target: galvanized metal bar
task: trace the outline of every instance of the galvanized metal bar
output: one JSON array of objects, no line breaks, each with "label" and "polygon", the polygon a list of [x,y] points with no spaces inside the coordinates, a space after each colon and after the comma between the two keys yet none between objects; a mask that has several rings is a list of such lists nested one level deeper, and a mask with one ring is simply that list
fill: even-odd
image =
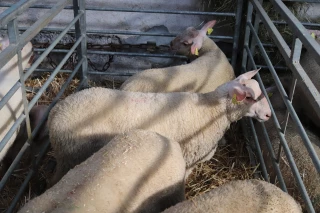
[{"label": "galvanized metal bar", "polygon": [[[5,25],[14,19],[19,15],[21,14],[27,9],[34,3],[38,1],[39,0],[20,0],[20,1],[14,4],[11,4],[7,6],[11,8],[9,8],[1,13],[0,16],[0,26],[4,26]],[[1,3],[0,7],[2,5]]]},{"label": "galvanized metal bar", "polygon": [[[35,136],[39,130],[41,125],[43,125],[43,124],[47,117],[50,111],[60,98],[75,75],[79,69],[81,64],[82,64],[82,61],[80,61],[68,78],[61,88],[57,95],[56,96],[52,101],[41,120],[39,124],[33,131],[33,136]],[[11,165],[6,173],[1,180],[0,185],[0,191],[2,190],[5,184],[15,168],[20,161],[21,158],[25,151],[30,145],[27,140],[15,159]],[[40,160],[42,157],[46,148],[44,148],[40,153],[38,156],[36,165],[38,165]],[[46,144],[47,148],[49,144],[49,140]],[[27,178],[28,182],[30,179]]]},{"label": "galvanized metal bar", "polygon": [[[187,57],[182,55],[161,54],[142,53],[123,52],[104,51],[92,50],[87,50],[87,53],[92,54],[98,54],[111,55],[115,55],[132,56],[151,57],[155,57],[170,58],[174,58],[187,59]],[[50,52],[64,53],[69,52],[68,50],[60,49],[54,49]],[[44,51],[47,49],[39,48],[34,48],[34,51]]]},{"label": "galvanized metal bar", "polygon": [[8,209],[6,212],[7,213],[11,213],[13,212],[15,207],[21,196],[25,190],[29,183],[29,181],[31,178],[34,172],[35,171],[31,170],[26,177],[26,178],[23,182],[20,188],[19,189],[19,190],[15,196]]},{"label": "galvanized metal bar", "polygon": [[[279,166],[279,162],[276,162],[276,156],[273,149],[270,139],[267,132],[264,124],[262,123],[260,124],[263,131],[263,133],[266,143],[269,154],[270,152],[272,164],[275,171],[279,180],[280,187],[283,191],[287,192],[286,184],[285,183]],[[257,79],[259,83],[260,87],[262,91],[265,95],[269,104],[273,116],[271,117],[275,117],[275,113],[264,86],[259,73],[256,76]],[[245,46],[245,50],[246,50],[249,57],[249,59],[252,65],[253,69],[257,69],[257,67],[255,64],[255,62],[252,54],[251,51],[248,46]],[[259,143],[258,139],[255,143]],[[254,135],[254,137],[257,137],[257,135]],[[255,132],[256,131],[252,132],[255,133]]]},{"label": "galvanized metal bar", "polygon": [[[118,76],[116,75],[121,76],[133,76],[131,75],[135,74],[139,72],[102,72],[88,71],[88,74],[91,75],[107,75]],[[36,69],[35,72],[53,72],[53,70],[51,69]],[[58,72],[63,73],[70,73],[73,71],[71,70],[61,70]]]},{"label": "galvanized metal bar", "polygon": [[[109,30],[94,30],[90,29],[86,31],[86,34],[104,34],[123,35],[130,35],[147,36],[151,36],[170,37],[175,37],[179,34],[177,33],[157,33],[141,32],[129,31]],[[233,40],[233,36],[226,36],[212,35],[208,35],[208,37],[212,39],[227,40]],[[59,32],[60,32],[64,29],[60,28],[44,28],[40,31]],[[28,29],[27,27],[19,27],[20,32],[21,31],[24,31]],[[67,32],[70,33],[75,33],[75,29],[71,29]],[[0,30],[5,30],[8,28],[0,28]]]},{"label": "galvanized metal bar", "polygon": [[39,99],[44,91],[45,91],[52,81],[56,75],[68,59],[78,46],[81,42],[83,38],[84,40],[85,35],[82,35],[75,43],[69,51],[61,61],[57,67],[55,69],[47,80],[43,85],[36,95],[33,98],[30,102],[28,107],[30,111],[31,109]]},{"label": "galvanized metal bar", "polygon": [[[259,29],[260,18],[260,14],[258,13],[256,13],[255,16],[254,25],[253,25],[256,32],[258,33]],[[256,45],[256,42],[254,37],[253,36],[250,44],[250,48],[251,54],[254,54]],[[252,64],[250,62],[250,61],[249,59],[248,66],[250,70],[252,66]],[[259,0],[259,3],[262,4],[263,4],[263,0]]]},{"label": "galvanized metal bar", "polygon": [[35,165],[34,168],[30,169],[30,170],[16,195],[10,205],[7,211],[7,213],[9,213],[13,212],[14,209],[20,198],[28,185],[28,184],[32,177],[35,172],[35,168],[39,167],[40,161],[44,155],[49,146],[50,142],[49,140],[46,140],[38,156],[35,161]]},{"label": "galvanized metal bar", "polygon": [[295,35],[301,40],[308,51],[313,56],[315,60],[318,64],[320,67],[320,45],[310,36],[305,36],[310,34],[309,33],[306,29],[300,22],[292,13],[284,3],[280,0],[270,0],[270,2],[274,5],[275,9],[279,12],[282,18],[287,22],[289,26],[292,30]]},{"label": "galvanized metal bar", "polygon": [[[57,102],[64,92],[67,87],[70,83],[73,78],[78,71],[81,65],[85,59],[82,59],[77,65],[71,74],[61,88],[59,92],[48,107],[48,108],[44,114],[44,115],[39,124],[34,130],[32,134],[36,135],[40,128],[43,124],[47,117],[50,111]],[[10,175],[18,162],[20,161],[21,157],[25,150],[29,145],[27,141],[22,148],[19,153],[15,160],[9,168],[7,172],[3,178],[0,183],[0,192],[10,176]],[[33,174],[34,170],[32,169],[31,169],[23,183],[14,199],[10,205],[8,212],[11,212],[14,208],[19,199],[24,191],[25,191],[26,185],[30,180]],[[50,140],[46,141],[36,160],[35,164],[35,168],[39,166],[40,161],[45,153],[45,152],[49,146],[50,142]]]},{"label": "galvanized metal bar", "polygon": [[[288,67],[280,66],[274,66],[274,69],[279,70],[289,70],[289,68]],[[260,65],[255,65],[258,67],[262,69],[269,69],[268,66],[259,64]]]},{"label": "galvanized metal bar", "polygon": [[234,32],[233,47],[231,60],[231,64],[234,70],[236,69],[237,58],[238,54],[239,41],[240,33],[241,22],[242,18],[243,0],[238,0],[237,3],[237,5],[235,25],[234,29],[236,30]]},{"label": "galvanized metal bar", "polygon": [[[316,23],[301,22],[302,25],[306,27],[320,27],[320,24]],[[288,25],[288,23],[284,21],[277,21],[273,20],[272,22],[277,25]]]},{"label": "galvanized metal bar", "polygon": [[[83,0],[73,0],[73,6],[74,16],[78,16],[76,15],[81,11],[83,14],[80,18],[75,24],[75,33],[76,39],[78,39],[82,36],[84,36],[79,47],[77,49],[77,59],[83,61],[81,67],[81,80],[86,79],[87,79],[88,64],[87,59],[87,50],[86,31],[86,24],[85,9],[86,11],[85,5],[85,1]],[[88,84],[87,80],[84,84],[85,88]],[[85,59],[84,61],[81,59]]]},{"label": "galvanized metal bar", "polygon": [[103,75],[118,76],[131,76],[139,72],[88,72],[88,74],[93,75]]},{"label": "galvanized metal bar", "polygon": [[[26,123],[26,128],[28,137],[30,141],[32,141],[31,134],[31,127],[29,115],[28,105],[28,101],[27,99],[25,85],[23,80],[24,74],[22,64],[22,60],[21,49],[18,49],[17,56],[18,61],[17,62],[19,74],[20,81],[21,83],[22,103],[23,103],[24,113],[26,117],[25,121]],[[8,25],[8,34],[10,43],[14,45],[18,43],[19,41],[19,36],[17,24],[17,19],[12,19],[14,20],[9,21],[7,25]]]},{"label": "galvanized metal bar", "polygon": [[22,49],[33,37],[39,33],[41,29],[49,23],[66,5],[72,1],[70,0],[61,0],[51,9],[43,16],[40,18],[21,35],[19,41],[16,45],[10,45],[0,53],[0,67],[3,67],[18,51],[18,49]]},{"label": "galvanized metal bar", "polygon": [[258,44],[258,46],[265,61],[267,65],[268,66],[276,85],[286,106],[290,113],[294,122],[303,141],[309,153],[315,167],[320,174],[320,162],[318,157],[306,133],[294,109],[291,103],[287,98],[288,97],[280,81],[279,77],[278,77],[268,56],[264,49],[258,36],[255,32],[253,27],[251,23],[247,23],[250,27],[253,36],[255,36]]},{"label": "galvanized metal bar", "polygon": [[282,0],[285,2],[300,2],[315,3],[320,3],[320,0]]},{"label": "galvanized metal bar", "polygon": [[[121,12],[127,12],[146,13],[150,13],[169,14],[173,14],[192,15],[207,15],[220,16],[235,17],[235,13],[223,12],[211,12],[191,11],[185,11],[165,10],[158,10],[138,9],[132,9],[120,8],[100,7],[91,7],[89,6],[85,8],[88,11],[102,11]],[[48,5],[34,5],[29,8],[49,9],[52,6]],[[73,7],[71,6],[67,6],[63,8],[66,9],[73,9]],[[0,6],[5,6],[4,4],[0,4]]]},{"label": "galvanized metal bar", "polygon": [[[32,65],[25,74],[24,81],[28,78],[31,74],[45,58],[50,52],[67,33],[68,31],[76,22],[80,18],[83,13],[81,10],[80,12],[70,23],[59,35],[50,45],[50,46],[45,49],[42,49],[43,53],[41,55]],[[34,51],[40,51],[36,49],[38,48],[34,48]],[[68,51],[69,50],[64,51],[67,53]]]},{"label": "galvanized metal bar", "polygon": [[301,43],[300,39],[296,38],[293,41],[292,48],[293,46],[291,53],[290,58],[292,61],[292,63],[299,63],[302,49],[302,41]]},{"label": "galvanized metal bar", "polygon": [[14,170],[20,161],[23,155],[26,150],[30,145],[29,143],[25,143],[14,160],[3,177],[0,182],[0,192],[2,191],[11,174],[12,174]]},{"label": "galvanized metal bar", "polygon": [[[292,81],[289,93],[289,99],[292,104],[294,94],[297,81],[297,79],[292,79]],[[283,131],[284,136],[286,133],[287,126],[289,119],[290,114],[288,110],[286,110],[285,121],[282,126],[281,128]],[[280,142],[279,146],[277,158],[278,161],[280,161],[280,160],[281,155],[282,147]]]},{"label": "galvanized metal bar", "polygon": [[9,140],[15,132],[16,130],[17,132],[18,128],[25,118],[26,116],[23,114],[21,114],[11,127],[4,137],[0,142],[0,152],[1,152],[8,142]]},{"label": "galvanized metal bar", "polygon": [[[268,152],[269,152],[273,167],[276,173],[277,177],[279,181],[280,187],[284,192],[288,192],[287,189],[286,185],[283,178],[282,173],[280,169],[279,162],[276,161],[276,156],[274,152],[273,147],[272,145],[266,129],[264,123],[259,123],[259,124],[261,127],[263,132],[263,136],[265,139],[265,144],[266,142]],[[272,112],[274,113],[274,111]],[[272,115],[274,116],[274,114]]]},{"label": "galvanized metal bar", "polygon": [[157,54],[141,53],[122,52],[104,51],[92,50],[88,50],[87,53],[90,54],[97,54],[114,55],[131,56],[151,57],[168,58],[176,58],[187,59],[187,57],[186,56],[178,55],[161,54]]},{"label": "galvanized metal bar", "polygon": [[83,89],[84,87],[84,83],[86,80],[87,79],[82,79],[84,80],[81,80],[79,84],[75,90],[77,92]]},{"label": "galvanized metal bar", "polygon": [[0,103],[0,110],[6,105],[8,101],[15,93],[20,87],[21,86],[20,81],[17,81],[12,88],[8,91],[6,95],[1,98]]},{"label": "galvanized metal bar", "polygon": [[270,180],[267,171],[266,167],[262,154],[260,146],[256,132],[254,126],[253,122],[251,118],[249,118],[249,121],[251,129],[254,139],[254,144],[256,148],[256,153],[257,153],[260,164],[260,166],[263,178],[265,179],[263,180],[270,182]]},{"label": "galvanized metal bar", "polygon": [[[294,121],[303,140],[306,139],[304,143],[315,166],[318,170],[319,163],[318,156],[316,155],[307,135],[306,136],[305,131],[291,104],[281,83],[272,65],[270,60],[265,51],[262,45],[260,40],[255,32],[253,27],[251,23],[247,23],[252,31],[253,36],[255,36],[261,53],[266,63],[267,64],[280,93],[282,98],[288,109]],[[287,143],[283,133],[284,132],[278,131],[278,135],[288,161],[294,177],[297,183],[302,197],[305,202],[306,206],[307,206],[308,212],[315,212],[310,199],[306,190],[299,172]],[[281,127],[268,97],[266,96],[271,108],[272,113],[272,117],[276,128],[280,129]],[[257,79],[259,83],[263,84],[263,83],[259,75],[257,73]],[[264,88],[262,86],[261,89],[265,92]],[[263,128],[265,132],[265,128],[263,127]]]},{"label": "galvanized metal bar", "polygon": [[[247,51],[243,51],[242,62],[241,68],[242,72],[245,72],[247,66],[248,60],[248,55]],[[247,17],[247,23],[250,22],[252,22],[252,18],[253,6],[251,2],[249,1],[248,0]],[[250,29],[248,25],[246,25],[245,32],[244,43],[244,47],[249,46],[250,31]]]}]

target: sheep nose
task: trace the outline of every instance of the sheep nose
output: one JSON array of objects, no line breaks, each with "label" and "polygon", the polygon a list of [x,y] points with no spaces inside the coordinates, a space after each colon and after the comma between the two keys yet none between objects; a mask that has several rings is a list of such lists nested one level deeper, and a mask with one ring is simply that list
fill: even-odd
[{"label": "sheep nose", "polygon": [[271,117],[271,113],[268,113],[265,115],[267,120]]}]

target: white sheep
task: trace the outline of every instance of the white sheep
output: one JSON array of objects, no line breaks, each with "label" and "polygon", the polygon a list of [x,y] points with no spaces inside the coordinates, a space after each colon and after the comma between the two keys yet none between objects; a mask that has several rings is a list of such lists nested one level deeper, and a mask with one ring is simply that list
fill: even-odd
[{"label": "white sheep", "polygon": [[68,170],[84,160],[103,146],[117,134],[133,129],[144,129],[156,132],[176,141],[181,145],[189,174],[192,168],[196,163],[206,161],[212,157],[217,147],[217,143],[229,127],[230,123],[238,120],[245,116],[253,117],[262,122],[268,120],[271,114],[270,108],[256,80],[251,79],[259,70],[254,70],[241,75],[236,79],[220,86],[213,92],[203,94],[193,93],[146,93],[122,91],[103,88],[94,88],[86,89],[72,95],[57,103],[50,113],[48,120],[49,135],[55,158],[57,159],[57,170],[51,183],[58,181]]},{"label": "white sheep", "polygon": [[[134,130],[126,133],[117,135],[106,145],[84,162],[68,172],[56,185],[49,189],[42,195],[28,202],[19,212],[23,213],[54,212],[60,213],[64,212],[73,213],[91,212],[120,213],[132,213],[136,212],[143,213],[157,213],[185,199],[184,190],[184,186],[185,164],[179,144],[165,137],[153,132],[141,130]],[[107,136],[105,140],[110,140]]]},{"label": "white sheep", "polygon": [[[22,92],[20,87],[0,111],[0,142],[4,138],[7,133],[14,123],[16,121],[23,111]],[[17,62],[18,60],[17,55],[10,60],[8,62],[5,66],[0,69],[0,98],[1,100],[19,79],[20,79],[19,74],[19,70]],[[29,61],[32,55],[32,46],[31,42],[28,42],[21,51],[22,60],[22,64],[23,70],[29,66],[30,66]],[[0,153],[0,161],[2,160],[11,146],[17,135],[18,131],[15,132]],[[8,36],[4,38],[0,38],[0,52],[5,49],[9,45],[9,41]]]},{"label": "white sheep", "polygon": [[215,25],[216,21],[212,20],[207,23],[199,31],[192,27],[188,27],[185,31],[176,37],[171,43],[171,48],[180,54],[189,55],[190,51],[194,55],[199,49],[199,58],[186,65],[173,66],[167,68],[149,69],[136,74],[124,82],[119,89],[127,91],[146,92],[191,92],[204,93],[213,91],[222,84],[234,79],[235,75],[233,69],[225,55],[215,43],[210,38],[206,36],[207,31]]},{"label": "white sheep", "polygon": [[[320,212],[320,177],[311,159],[302,139],[298,133],[298,131],[294,123],[290,117],[286,129],[285,136],[288,146],[292,154],[300,174],[303,178],[303,182],[310,197],[313,205],[316,212]],[[281,151],[279,166],[290,196],[291,195],[298,200],[302,200],[302,198],[297,184],[284,152]],[[261,125],[257,124],[255,126],[266,167],[270,177],[270,181],[274,183],[279,181],[272,163],[272,158],[267,148],[265,136],[264,138]],[[281,126],[283,126],[286,120],[286,107],[281,97],[279,92],[275,91],[270,99],[278,119]],[[277,132],[278,130],[272,122],[267,122],[265,126],[267,130],[271,144],[276,155],[278,154],[280,140]],[[318,157],[320,157],[320,137],[305,127],[305,129]],[[304,105],[309,105],[309,103],[305,101]]]},{"label": "white sheep", "polygon": [[195,197],[191,199],[180,203],[162,212],[165,213],[209,213],[213,212],[222,213],[297,213],[302,213],[300,205],[291,197],[273,184],[258,180],[243,180],[241,181],[232,181],[208,192]]}]

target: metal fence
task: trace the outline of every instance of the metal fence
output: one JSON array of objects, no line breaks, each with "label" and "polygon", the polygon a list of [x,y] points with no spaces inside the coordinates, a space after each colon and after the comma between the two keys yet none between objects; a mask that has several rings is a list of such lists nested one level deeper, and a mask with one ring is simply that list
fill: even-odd
[{"label": "metal fence", "polygon": [[[302,48],[302,44],[312,55],[318,64],[320,64],[320,46],[310,35],[306,29],[289,10],[281,0],[270,0],[276,10],[281,16],[284,21],[280,23],[286,23],[293,32],[294,36],[292,48],[290,48],[262,6],[263,0],[250,0],[248,7],[247,13],[246,30],[243,57],[242,66],[243,71],[257,68],[253,57],[256,46],[263,57],[268,68],[281,95],[283,101],[287,109],[286,118],[290,115],[297,129],[310,156],[314,165],[319,175],[320,173],[320,161],[311,143],[309,138],[294,109],[291,101],[293,97],[296,81],[300,81],[308,93],[310,99],[310,103],[317,109],[317,114],[320,115],[320,94],[304,70],[299,61]],[[264,25],[271,36],[276,46],[293,74],[293,82],[289,92],[292,94],[287,94],[263,45],[258,35],[259,25]],[[278,131],[278,135],[280,139],[279,150],[283,149],[285,155],[292,171],[302,197],[306,206],[308,212],[315,212],[310,199],[291,152],[285,138],[285,131],[287,123],[283,126],[280,125],[272,106],[272,120]],[[280,155],[276,155],[272,147],[265,125],[261,123],[264,134],[265,139],[271,158],[281,189],[288,192],[279,166],[280,159]],[[264,162],[259,142],[252,119],[249,119],[250,125],[253,131],[255,144],[258,157],[260,161],[260,166],[264,180],[269,180],[265,162]],[[270,104],[270,102],[261,78],[258,73],[257,79],[261,87]],[[254,21],[252,15],[255,14]]]},{"label": "metal fence", "polygon": [[[0,152],[22,122],[26,122],[29,137],[10,167],[0,182],[0,193],[10,176],[18,164],[27,148],[32,142],[33,136],[37,134],[47,117],[51,108],[55,105],[76,74],[80,71],[81,81],[77,90],[87,86],[87,77],[91,74],[104,74],[95,72],[88,72],[88,66],[87,53],[97,54],[147,57],[182,58],[185,56],[166,54],[138,53],[107,51],[87,50],[86,34],[107,34],[175,37],[176,33],[161,34],[111,30],[86,30],[86,11],[90,10],[97,11],[114,11],[124,13],[149,13],[172,14],[217,16],[231,17],[235,19],[234,37],[220,35],[209,37],[213,39],[233,40],[231,63],[235,69],[238,60],[237,55],[239,47],[241,26],[243,16],[244,0],[237,0],[237,10],[233,13],[187,11],[149,10],[143,10],[119,8],[106,8],[85,6],[85,0],[63,0],[53,6],[45,5],[35,5],[36,0],[21,0],[14,5],[0,4],[0,6],[10,6],[7,10],[0,15],[0,28],[6,27],[10,40],[10,46],[0,53],[0,67],[5,65],[7,61],[17,54],[19,67],[20,79],[0,101],[0,111],[20,86],[23,92],[24,111],[16,121],[6,136],[0,142]],[[297,125],[315,165],[320,172],[320,163],[303,128],[281,83],[264,49],[265,45],[279,48],[288,66],[293,72],[298,80],[304,79],[305,85],[311,91],[315,89],[309,78],[295,59],[301,49],[301,41],[320,63],[320,51],[319,46],[310,36],[306,36],[306,30],[286,8],[282,2],[277,0],[269,0],[275,5],[285,21],[281,22],[271,21],[261,5],[262,1],[250,0],[247,13],[245,40],[242,65],[243,71],[256,67],[253,56],[257,45],[266,62],[265,68],[269,69],[279,89],[290,114]],[[64,72],[61,68],[75,50],[78,58],[78,63],[73,70],[67,70],[70,74],[61,90],[53,100],[39,125],[31,132],[29,117],[29,111],[35,104],[54,78],[60,72]],[[66,52],[65,56],[55,69],[50,71],[51,75],[31,101],[27,102],[25,87],[25,81],[37,68],[50,52]],[[36,48],[42,54],[25,73],[22,69],[21,58],[21,48],[41,31],[61,32],[47,49]],[[50,9],[44,16],[28,28],[18,27],[17,16],[29,8],[43,8]],[[283,134],[279,131],[279,135],[282,140],[281,144],[289,161],[298,183],[309,212],[314,212],[313,208],[289,149],[287,145]],[[44,145],[40,154],[35,160],[31,169],[7,211],[12,212],[27,186],[49,145],[49,140]],[[62,9],[73,10],[74,18],[65,29],[45,27]],[[293,29],[297,37],[296,44],[292,50],[287,46],[274,24],[282,25],[287,24]],[[53,49],[66,33],[74,33],[76,38],[74,45],[68,50]],[[256,35],[261,21],[272,35],[275,44],[263,44]],[[319,93],[309,93],[314,100],[313,105],[320,107]],[[262,174],[268,180],[265,166],[262,159],[261,166]],[[128,73],[109,73],[107,75],[128,75]],[[276,157],[273,160],[281,177]],[[252,12],[256,10],[256,16],[252,24]],[[275,125],[280,128],[278,120],[273,116]],[[258,80],[265,92],[261,79],[258,74]],[[261,150],[258,150],[258,157],[262,158]],[[286,191],[284,183],[280,187]],[[304,26],[313,25],[304,22]],[[249,37],[254,38],[249,42]],[[254,128],[251,120],[250,125]],[[19,31],[23,32],[20,36]]]},{"label": "metal fence", "polygon": [[[60,1],[56,5],[52,6],[48,13],[47,13],[20,35],[17,20],[17,16],[27,9],[36,1],[34,0],[21,0],[9,8],[0,15],[0,26],[2,27],[6,25],[10,43],[8,47],[0,53],[0,67],[3,67],[14,55],[18,54],[18,62],[20,79],[0,101],[0,111],[17,90],[21,87],[22,93],[24,111],[15,122],[0,143],[0,151],[2,150],[22,122],[26,122],[28,135],[28,139],[1,180],[0,183],[0,192],[2,191],[10,176],[18,164],[27,148],[32,144],[33,137],[35,136],[46,119],[50,110],[55,104],[77,72],[81,70],[81,80],[80,87],[87,84],[86,37],[86,31],[85,12],[84,1],[73,1],[74,14],[74,18],[68,26],[62,31],[58,37],[41,55],[25,73],[22,68],[21,51],[22,47],[26,44],[36,35],[68,4],[73,2],[70,0]],[[26,97],[25,82],[28,77],[32,74],[35,69],[44,59],[61,39],[74,25],[77,40],[73,46],[68,52],[56,69],[52,71],[51,75],[38,92],[36,96],[29,102]],[[31,133],[29,113],[32,108],[57,74],[70,56],[76,49],[79,59],[78,63],[63,86],[61,90],[52,102],[41,121]],[[30,170],[19,190],[8,209],[7,212],[12,212],[28,184],[36,169],[39,165],[41,159],[50,144],[48,140],[44,145],[38,157],[33,164],[34,166]]]}]

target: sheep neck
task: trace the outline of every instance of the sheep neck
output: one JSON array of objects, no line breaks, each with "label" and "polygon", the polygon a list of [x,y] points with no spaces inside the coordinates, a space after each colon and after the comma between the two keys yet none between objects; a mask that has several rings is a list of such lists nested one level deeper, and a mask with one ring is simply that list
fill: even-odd
[{"label": "sheep neck", "polygon": [[[225,119],[227,120],[229,124],[233,122],[237,121],[243,117],[245,112],[245,108],[246,106],[244,104],[236,105],[232,103],[232,99],[229,94],[229,90],[230,84],[233,82],[229,82],[218,87],[215,91],[203,94],[207,102],[210,105],[215,109],[217,109],[218,107],[215,106],[219,105],[219,112],[221,115],[225,115]],[[216,111],[213,113],[217,113]]]},{"label": "sheep neck", "polygon": [[201,48],[199,54],[201,56],[207,53],[217,49],[218,47],[213,40],[212,41],[209,37],[205,36],[202,47]]}]

